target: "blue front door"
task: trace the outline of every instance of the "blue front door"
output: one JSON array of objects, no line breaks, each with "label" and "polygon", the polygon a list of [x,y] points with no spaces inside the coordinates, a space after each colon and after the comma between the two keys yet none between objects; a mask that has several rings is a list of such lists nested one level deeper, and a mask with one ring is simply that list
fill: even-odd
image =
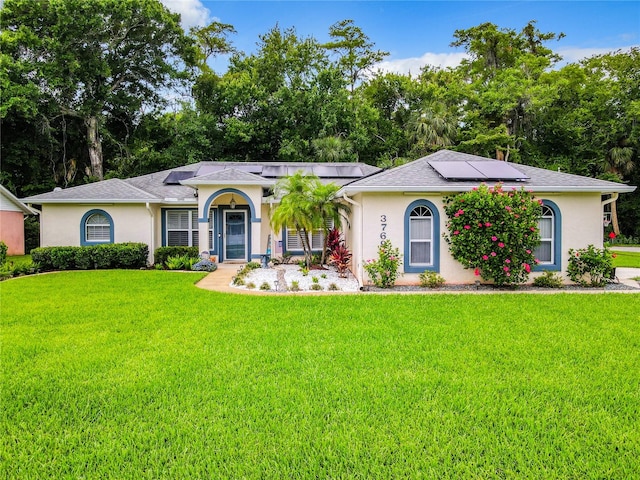
[{"label": "blue front door", "polygon": [[246,212],[238,210],[226,210],[224,216],[224,260],[247,260],[247,243]]}]

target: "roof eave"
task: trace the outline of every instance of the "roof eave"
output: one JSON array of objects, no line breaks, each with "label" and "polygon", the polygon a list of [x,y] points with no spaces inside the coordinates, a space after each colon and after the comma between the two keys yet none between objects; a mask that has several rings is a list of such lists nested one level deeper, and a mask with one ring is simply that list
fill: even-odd
[{"label": "roof eave", "polygon": [[148,203],[162,203],[162,200],[156,198],[152,199],[74,199],[48,199],[29,198],[22,200],[26,203],[39,205],[52,204],[124,204],[139,203],[143,204]]},{"label": "roof eave", "polygon": [[[402,193],[406,192],[419,193],[461,192],[470,191],[479,185],[453,185],[431,186],[355,186],[345,185],[338,193],[339,195],[371,192],[390,193]],[[608,188],[593,186],[535,186],[524,184],[503,184],[503,188],[523,188],[532,192],[549,193],[557,192],[562,193],[629,193],[635,191],[637,187],[624,185]]]},{"label": "roof eave", "polygon": [[267,187],[275,185],[275,181],[246,181],[212,180],[205,181],[191,180],[187,180],[185,181],[181,181],[180,184],[186,186],[194,187],[210,185],[214,186],[219,185],[249,186],[260,186]]}]

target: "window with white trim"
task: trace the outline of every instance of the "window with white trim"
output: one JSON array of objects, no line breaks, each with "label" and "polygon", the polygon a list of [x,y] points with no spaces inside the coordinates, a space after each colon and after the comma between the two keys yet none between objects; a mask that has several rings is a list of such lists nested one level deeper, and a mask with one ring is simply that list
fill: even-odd
[{"label": "window with white trim", "polygon": [[535,251],[535,257],[539,260],[541,264],[550,264],[554,262],[555,254],[554,250],[555,242],[554,211],[548,205],[543,205],[542,210],[542,214],[538,222],[540,234],[540,244]]},{"label": "window with white trim", "polygon": [[[286,247],[288,251],[302,251],[303,247],[302,242],[295,228],[286,228]],[[312,250],[319,250],[321,251],[324,245],[324,229],[314,229],[312,232],[308,233],[308,236]],[[333,221],[329,220],[327,223],[327,227],[329,230],[333,228]]]},{"label": "window with white trim", "polygon": [[198,246],[198,219],[197,210],[181,210],[166,210],[166,242],[167,246]]},{"label": "window with white trim", "polygon": [[111,236],[111,222],[103,213],[94,213],[85,219],[85,238],[86,242],[92,242],[101,243],[110,242]]},{"label": "window with white trim", "polygon": [[414,208],[410,213],[409,218],[409,266],[429,266],[433,264],[433,216],[431,211],[427,206],[419,205]]}]

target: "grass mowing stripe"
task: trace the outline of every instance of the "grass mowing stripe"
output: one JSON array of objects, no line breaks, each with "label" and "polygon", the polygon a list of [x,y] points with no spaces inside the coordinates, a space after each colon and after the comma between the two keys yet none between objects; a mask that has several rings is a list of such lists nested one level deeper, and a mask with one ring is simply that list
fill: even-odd
[{"label": "grass mowing stripe", "polygon": [[19,279],[0,284],[2,303],[2,473],[9,477],[193,478],[207,476],[228,478],[405,477],[631,478],[639,468],[640,442],[638,368],[640,357],[639,301],[637,295],[459,295],[284,297],[226,295],[194,289],[198,273],[116,272],[72,272]]}]

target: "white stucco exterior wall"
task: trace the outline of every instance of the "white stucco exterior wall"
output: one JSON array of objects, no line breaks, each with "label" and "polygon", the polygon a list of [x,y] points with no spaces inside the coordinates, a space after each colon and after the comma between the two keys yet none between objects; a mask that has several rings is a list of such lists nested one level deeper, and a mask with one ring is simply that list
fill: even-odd
[{"label": "white stucco exterior wall", "polygon": [[[362,283],[366,278],[362,265],[363,261],[377,258],[377,248],[383,236],[390,240],[394,247],[398,247],[403,255],[400,271],[404,274],[398,278],[398,284],[418,284],[419,280],[417,273],[404,273],[405,218],[405,213],[409,205],[416,200],[423,199],[429,201],[437,208],[440,218],[440,234],[433,242],[439,242],[440,265],[439,272],[448,283],[473,283],[477,278],[471,270],[464,269],[449,253],[448,245],[442,237],[446,230],[447,217],[445,213],[442,194],[363,193],[352,197],[360,206],[353,206],[351,218],[352,230],[347,242],[353,253],[354,273]],[[602,208],[600,193],[554,194],[539,193],[536,197],[554,202],[560,211],[561,219],[560,247],[561,255],[561,268],[559,272],[564,278],[568,263],[567,251],[571,248],[583,248],[591,244],[601,248],[603,244]],[[531,280],[541,273],[534,273],[530,276]]]},{"label": "white stucco exterior wall", "polygon": [[113,222],[113,229],[114,243],[133,242],[139,242],[149,245],[150,261],[153,255],[152,222],[151,215],[144,204],[102,205],[63,205],[47,204],[42,206],[41,225],[41,246],[81,246],[82,217],[88,212],[94,210],[101,210],[109,214]]}]

